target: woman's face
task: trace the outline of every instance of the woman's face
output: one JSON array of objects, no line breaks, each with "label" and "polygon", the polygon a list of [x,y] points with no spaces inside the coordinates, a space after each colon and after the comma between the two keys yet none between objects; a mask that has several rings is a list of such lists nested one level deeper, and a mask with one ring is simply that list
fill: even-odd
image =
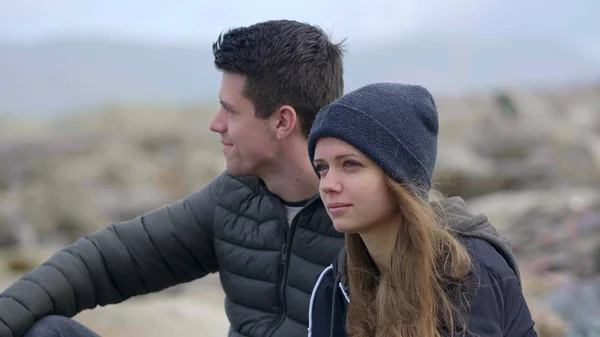
[{"label": "woman's face", "polygon": [[399,209],[391,190],[386,182],[386,175],[382,168],[353,146],[336,138],[322,138],[317,142],[315,150],[314,164],[321,177],[320,182],[320,195],[336,230],[345,233],[364,233],[382,226],[387,226],[392,221],[398,217]]}]

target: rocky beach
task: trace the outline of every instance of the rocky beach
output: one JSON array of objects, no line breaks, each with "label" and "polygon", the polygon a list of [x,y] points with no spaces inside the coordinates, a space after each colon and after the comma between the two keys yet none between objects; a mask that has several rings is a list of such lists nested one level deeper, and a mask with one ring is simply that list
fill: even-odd
[{"label": "rocky beach", "polygon": [[[512,245],[523,273],[524,289],[537,323],[540,337],[581,336],[600,336],[600,178],[600,85],[541,91],[509,90],[501,92],[451,98],[437,97],[441,125],[434,187],[445,196],[463,196],[472,212],[487,214],[491,222]],[[207,127],[213,112],[210,107],[176,111],[131,107],[106,109],[94,114],[69,116],[45,121],[26,121],[6,118],[0,125],[0,290],[6,287],[29,269],[42,262],[55,250],[65,246],[81,236],[115,222],[127,220],[154,208],[174,201],[196,190],[224,169],[218,135],[211,134]],[[218,275],[211,276],[154,294],[131,299],[124,303],[81,312],[76,318],[104,336],[225,336],[228,329]],[[584,329],[599,330],[587,335]]]}]

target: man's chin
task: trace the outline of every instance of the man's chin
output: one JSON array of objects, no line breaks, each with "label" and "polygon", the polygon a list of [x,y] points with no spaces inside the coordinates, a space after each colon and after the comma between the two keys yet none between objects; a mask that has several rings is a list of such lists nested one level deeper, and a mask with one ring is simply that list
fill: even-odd
[{"label": "man's chin", "polygon": [[238,166],[227,163],[226,165],[226,169],[229,174],[233,176],[244,176],[253,175],[251,171],[250,173],[249,170],[241,168]]}]

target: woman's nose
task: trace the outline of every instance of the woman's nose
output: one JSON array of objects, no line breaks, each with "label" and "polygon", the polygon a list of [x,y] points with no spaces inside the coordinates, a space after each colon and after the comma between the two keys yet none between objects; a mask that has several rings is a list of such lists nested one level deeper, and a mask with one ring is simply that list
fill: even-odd
[{"label": "woman's nose", "polygon": [[342,185],[340,181],[338,176],[334,170],[329,169],[327,174],[321,176],[320,187],[321,191],[328,194],[341,192],[342,188]]}]

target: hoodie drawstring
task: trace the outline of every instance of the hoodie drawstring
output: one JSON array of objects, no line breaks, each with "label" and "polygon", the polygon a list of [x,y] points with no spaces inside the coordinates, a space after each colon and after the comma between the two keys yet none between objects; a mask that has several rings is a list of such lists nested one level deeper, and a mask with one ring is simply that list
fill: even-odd
[{"label": "hoodie drawstring", "polygon": [[337,286],[340,281],[340,275],[341,274],[337,273],[334,283],[332,299],[331,322],[330,320],[330,331],[329,336],[331,337],[335,337],[334,334],[335,321],[336,313],[337,292],[338,291]]}]

